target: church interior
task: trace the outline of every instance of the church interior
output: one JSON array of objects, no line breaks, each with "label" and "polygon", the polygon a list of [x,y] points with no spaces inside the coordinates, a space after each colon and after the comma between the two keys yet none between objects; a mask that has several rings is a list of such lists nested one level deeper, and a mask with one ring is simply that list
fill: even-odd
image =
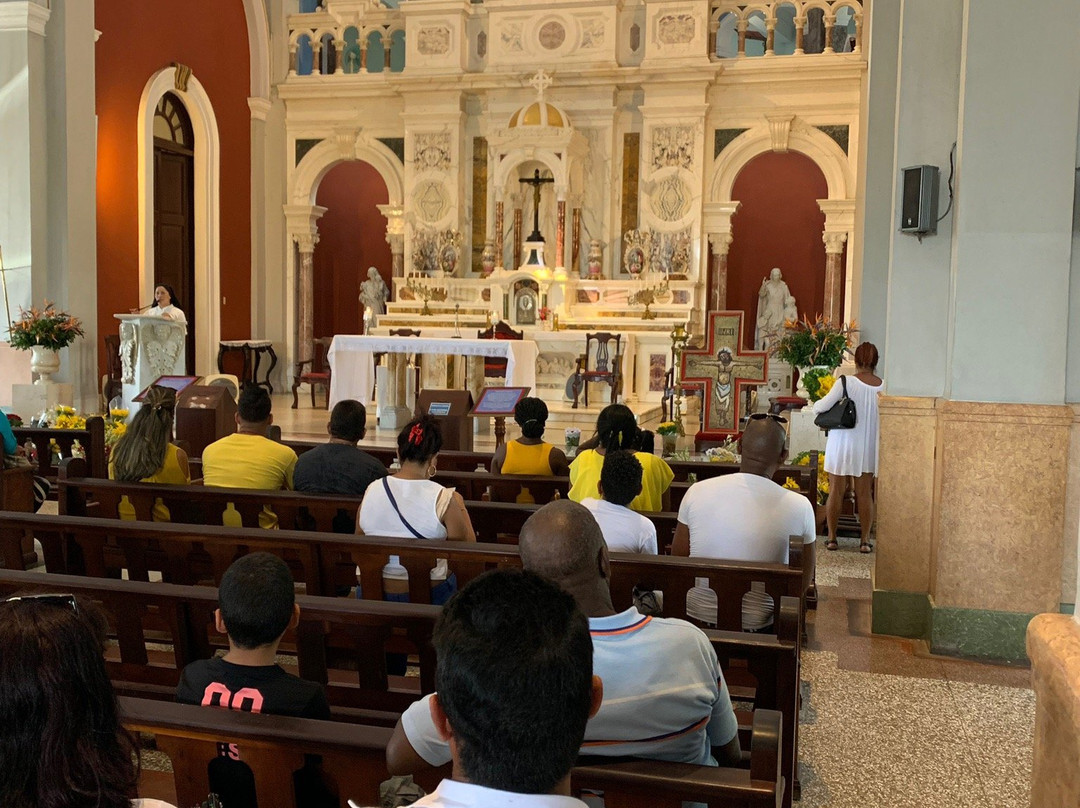
[{"label": "church interior", "polygon": [[[273,422],[284,441],[326,441],[328,409],[348,398],[368,405],[367,446],[395,448],[399,429],[439,391],[468,391],[466,410],[493,388],[525,388],[548,405],[548,440],[589,436],[606,404],[626,403],[647,431],[674,422],[676,460],[690,462],[737,437],[753,412],[784,416],[790,457],[826,449],[805,397],[805,373],[774,355],[785,330],[826,323],[881,352],[873,553],[860,553],[857,528],[828,553],[819,527],[815,594],[796,645],[797,762],[775,799],[786,806],[1080,806],[1080,620],[1076,620],[1080,486],[1080,3],[1044,0],[1032,16],[1001,0],[208,0],[159,2],[0,0],[0,268],[7,319],[0,328],[0,407],[27,420],[62,404],[83,415],[137,409],[136,394],[164,375],[235,391],[247,379],[272,392]],[[47,302],[80,320],[82,335],[52,358],[10,345],[12,322]],[[139,794],[176,802],[183,770],[164,745],[145,753]],[[477,417],[451,448],[490,453],[503,441],[504,418]],[[181,329],[147,315],[163,285],[187,324]],[[857,372],[850,355],[832,374]],[[42,513],[78,515],[50,502]]]}]

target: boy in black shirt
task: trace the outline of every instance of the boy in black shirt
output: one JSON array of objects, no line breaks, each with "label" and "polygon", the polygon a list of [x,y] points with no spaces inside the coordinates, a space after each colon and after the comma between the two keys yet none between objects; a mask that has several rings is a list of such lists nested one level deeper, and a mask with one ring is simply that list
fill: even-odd
[{"label": "boy in black shirt", "polygon": [[[255,552],[244,556],[234,562],[224,574],[219,589],[219,607],[215,612],[216,629],[228,635],[230,649],[224,657],[197,661],[185,666],[175,694],[178,702],[235,710],[329,720],[330,710],[322,685],[304,680],[290,674],[275,663],[278,646],[286,630],[297,625],[300,607],[296,604],[292,575],[286,563],[271,553]],[[236,744],[219,743],[219,758],[211,764],[211,785],[227,806],[255,805],[250,769],[240,762],[241,756]],[[312,774],[310,765],[304,768],[305,779]]]}]

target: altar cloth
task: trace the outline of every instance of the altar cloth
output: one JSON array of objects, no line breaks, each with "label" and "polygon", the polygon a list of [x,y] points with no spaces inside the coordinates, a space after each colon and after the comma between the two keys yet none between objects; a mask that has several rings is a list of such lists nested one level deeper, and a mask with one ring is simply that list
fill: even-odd
[{"label": "altar cloth", "polygon": [[338,401],[353,399],[366,404],[371,401],[374,389],[374,353],[395,353],[498,357],[507,359],[506,386],[528,387],[531,395],[536,395],[536,364],[538,353],[537,344],[530,340],[494,340],[382,336],[374,335],[336,335],[326,356],[331,369],[330,405],[334,406]]}]

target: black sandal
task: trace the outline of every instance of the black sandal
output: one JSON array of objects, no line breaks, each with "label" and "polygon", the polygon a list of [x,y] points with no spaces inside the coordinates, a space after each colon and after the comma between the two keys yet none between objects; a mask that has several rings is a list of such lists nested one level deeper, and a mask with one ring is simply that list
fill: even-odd
[{"label": "black sandal", "polygon": [[873,549],[872,545],[868,542],[860,542],[859,553],[867,554],[871,553]]},{"label": "black sandal", "polygon": [[838,543],[836,539],[831,539],[826,542],[826,549],[830,551],[834,551],[838,550]]}]

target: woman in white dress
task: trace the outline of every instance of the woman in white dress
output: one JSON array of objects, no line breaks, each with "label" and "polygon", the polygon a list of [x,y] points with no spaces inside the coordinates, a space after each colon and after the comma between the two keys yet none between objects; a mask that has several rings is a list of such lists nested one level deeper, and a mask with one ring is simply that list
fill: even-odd
[{"label": "woman in white dress", "polygon": [[[848,477],[853,477],[860,525],[860,553],[870,553],[872,548],[868,538],[875,515],[875,504],[873,498],[873,483],[878,467],[878,436],[879,430],[878,397],[883,390],[883,380],[875,374],[879,351],[871,342],[859,344],[855,352],[856,375],[846,377],[848,397],[855,403],[857,421],[853,429],[833,429],[828,434],[825,455],[824,469],[829,477],[829,495],[826,505],[828,532],[827,550],[838,549],[836,537],[837,524],[846,490]],[[813,405],[814,413],[825,412],[842,399],[843,386],[838,379],[828,394]]]},{"label": "woman in white dress", "polygon": [[180,323],[184,326],[186,332],[187,321],[184,312],[179,308],[173,288],[168,285],[157,285],[154,292],[155,304],[146,312],[148,316],[159,316],[165,319]]}]

